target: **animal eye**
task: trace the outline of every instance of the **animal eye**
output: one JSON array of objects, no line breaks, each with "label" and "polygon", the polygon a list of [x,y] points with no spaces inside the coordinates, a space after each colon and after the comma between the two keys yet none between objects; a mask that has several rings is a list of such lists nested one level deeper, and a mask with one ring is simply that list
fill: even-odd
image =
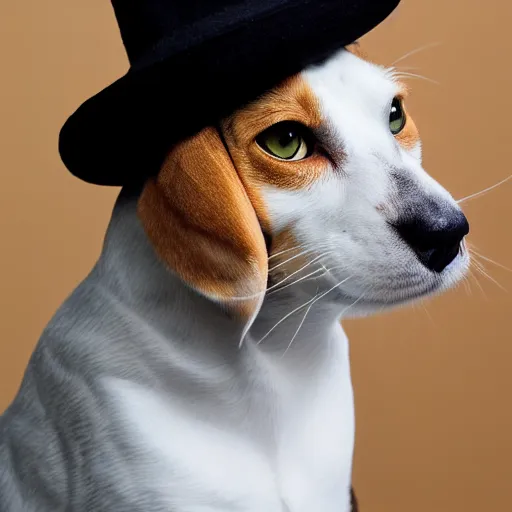
[{"label": "animal eye", "polygon": [[282,122],[272,126],[257,137],[256,142],[261,148],[272,156],[282,160],[291,161],[297,161],[302,160],[311,155],[310,151],[313,147],[312,138],[307,128],[299,123],[293,122]]},{"label": "animal eye", "polygon": [[406,123],[406,116],[403,107],[402,102],[399,98],[395,98],[392,103],[390,114],[390,129],[392,134],[395,135],[399,134],[404,128]]}]

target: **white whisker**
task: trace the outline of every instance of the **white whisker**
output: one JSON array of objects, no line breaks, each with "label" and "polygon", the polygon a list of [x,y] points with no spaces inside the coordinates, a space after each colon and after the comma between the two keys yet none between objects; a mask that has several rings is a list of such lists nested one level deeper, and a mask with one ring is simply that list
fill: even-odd
[{"label": "white whisker", "polygon": [[299,254],[295,255],[284,261],[274,266],[273,268],[269,269],[269,272],[272,272],[281,267],[292,261],[301,257],[313,251],[312,249],[308,249],[308,250],[301,251]]},{"label": "white whisker", "polygon": [[264,337],[259,340],[258,345],[262,343],[278,326],[291,316],[305,307],[320,300],[350,279],[349,277],[339,283],[321,295],[310,300],[304,304],[295,309],[284,317],[277,323],[274,326]]},{"label": "white whisker", "polygon": [[471,284],[467,275],[465,275],[464,277],[463,275],[462,283],[468,296],[471,296],[472,294]]},{"label": "white whisker", "polygon": [[[286,349],[281,358],[284,358],[292,346],[301,329],[305,322],[305,321],[315,302],[312,302],[309,306],[299,326]],[[318,297],[318,287],[316,292],[315,299]]]},{"label": "white whisker", "polygon": [[254,299],[259,298],[266,293],[266,289],[256,293],[252,295],[242,296],[233,296],[229,297],[229,300],[236,301],[241,301],[250,300]]},{"label": "white whisker", "polygon": [[492,282],[502,290],[508,294],[508,290],[502,286],[499,282],[490,275],[489,275],[485,269],[482,264],[475,261],[475,269]]},{"label": "white whisker", "polygon": [[301,282],[306,281],[310,279],[316,274],[317,274],[323,270],[321,269],[317,269],[317,270],[295,281],[277,289],[272,290],[268,295],[269,296],[282,291]]},{"label": "white whisker", "polygon": [[[299,273],[320,259],[333,252],[334,251],[328,251],[319,256],[315,258],[310,262],[305,265],[295,272],[289,275],[285,278],[279,282],[272,286],[266,289],[251,295],[243,296],[234,296],[230,297],[230,300],[235,301],[241,301],[254,299],[259,298],[269,292],[279,287],[280,285]],[[309,277],[321,271],[321,269],[316,269],[318,270],[305,277]],[[312,252],[311,250],[306,252]],[[284,289],[285,287],[280,288]],[[295,282],[291,284],[295,284]]]},{"label": "white whisker", "polygon": [[396,72],[398,73],[394,73],[394,76],[398,78],[414,78],[421,79],[427,81],[436,85],[440,85],[440,82],[437,81],[419,74],[404,72]]},{"label": "white whisker", "polygon": [[420,303],[421,307],[428,319],[432,326],[436,327],[436,325],[432,316],[428,310],[424,303]]},{"label": "white whisker", "polygon": [[340,316],[340,318],[344,314],[349,310],[359,303],[365,297],[366,293],[366,291],[362,294],[361,294],[359,298],[354,302],[343,310]]},{"label": "white whisker", "polygon": [[294,276],[298,274],[305,269],[327,255],[333,252],[334,251],[329,251],[317,257],[302,267],[298,270],[289,275],[276,284],[267,289],[267,292],[279,287],[279,286],[285,282],[286,282]]},{"label": "white whisker", "polygon": [[304,304],[298,307],[291,312],[289,313],[285,316],[268,331],[266,335],[261,338],[258,342],[257,345],[259,345],[280,325],[287,319],[294,314],[315,301],[316,297],[314,297],[308,301]]},{"label": "white whisker", "polygon": [[407,67],[403,67],[393,68],[391,69],[396,69],[396,71],[400,73],[402,71],[413,71],[421,69],[418,67],[413,67],[409,66]]},{"label": "white whisker", "polygon": [[[320,279],[326,275],[334,270],[341,269],[345,269],[347,268],[346,265],[342,265],[333,267],[328,269],[323,265],[322,264],[322,269],[317,270],[319,271],[324,270],[324,272],[320,275],[316,277],[312,277],[309,279],[305,279],[307,280]],[[316,273],[315,271],[314,275]]]},{"label": "white whisker", "polygon": [[434,42],[420,47],[407,53],[392,63],[391,66],[393,66],[414,55],[423,51],[440,45],[442,43],[438,42]]},{"label": "white whisker", "polygon": [[300,249],[300,246],[297,246],[292,248],[286,249],[270,256],[268,259],[269,261],[277,257],[292,251],[295,250]]},{"label": "white whisker", "polygon": [[471,277],[473,277],[473,279],[476,283],[478,288],[479,288],[481,293],[486,301],[488,301],[489,300],[487,294],[486,294],[484,289],[481,284],[476,275],[473,271],[473,269],[471,269],[470,272]]},{"label": "white whisker", "polygon": [[471,200],[486,194],[490,192],[511,180],[512,179],[512,175],[510,175],[510,176],[496,184],[479,192],[473,194],[457,201],[457,204],[460,204],[465,203]]},{"label": "white whisker", "polygon": [[328,269],[324,267],[326,271],[326,273],[329,273],[333,271],[334,270],[342,269],[346,269],[347,268],[346,265],[337,265],[339,266],[335,266]]},{"label": "white whisker", "polygon": [[473,249],[471,247],[469,250],[471,254],[473,254],[476,258],[480,258],[489,263],[496,265],[496,266],[505,270],[512,273],[512,269],[509,268],[489,258],[484,256]]}]

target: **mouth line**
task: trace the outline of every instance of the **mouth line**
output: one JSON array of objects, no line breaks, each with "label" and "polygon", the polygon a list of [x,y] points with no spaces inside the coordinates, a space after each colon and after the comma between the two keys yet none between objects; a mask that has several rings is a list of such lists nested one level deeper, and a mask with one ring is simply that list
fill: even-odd
[{"label": "mouth line", "polygon": [[[405,285],[400,287],[390,286],[380,286],[377,292],[378,298],[372,298],[371,294],[377,291],[370,288],[364,295],[369,294],[364,297],[358,297],[339,289],[337,294],[338,300],[351,301],[357,301],[357,304],[369,307],[392,307],[428,298],[452,286],[452,277],[457,274],[457,269],[459,264],[463,266],[464,261],[467,257],[468,253],[466,242],[462,241],[458,253],[450,264],[440,273],[427,270],[422,279],[414,278],[414,282],[402,283]],[[395,278],[390,276],[391,280],[396,282]],[[389,299],[382,299],[387,296],[390,295]],[[425,286],[420,286],[423,282]]]},{"label": "mouth line", "polygon": [[[339,290],[338,297],[351,302],[357,302],[357,305],[369,307],[391,307],[405,304],[429,297],[431,295],[442,289],[442,283],[436,282],[428,287],[414,293],[406,294],[400,297],[393,298],[392,300],[384,300],[376,298],[375,299],[370,296],[366,297],[360,297],[358,298],[345,293],[341,290]],[[404,288],[403,291],[406,292],[408,288]],[[389,290],[395,292],[398,290]]]}]

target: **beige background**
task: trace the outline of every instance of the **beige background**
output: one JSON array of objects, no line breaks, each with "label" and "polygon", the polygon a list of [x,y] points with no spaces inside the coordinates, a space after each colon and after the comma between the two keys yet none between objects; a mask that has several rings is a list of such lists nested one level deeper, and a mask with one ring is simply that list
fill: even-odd
[{"label": "beige background", "polygon": [[[512,354],[510,328],[512,296],[480,276],[482,291],[472,277],[470,294],[463,287],[424,306],[391,315],[349,323],[358,420],[355,480],[363,512],[473,512],[510,510],[512,499],[511,469],[512,461]],[[12,400],[30,354],[44,326],[65,297],[86,274],[96,259],[117,190],[97,188],[80,182],[67,174],[57,154],[57,132],[68,114],[82,101],[122,74],[128,67],[109,2],[102,0],[27,0],[20,2],[0,0],[0,234],[0,411]],[[414,93],[409,105],[423,134],[426,168],[459,198],[489,186],[510,174],[510,121],[512,113],[512,69],[511,4],[502,0],[406,0],[390,21],[366,38],[366,48],[374,59],[387,65],[409,51],[431,42],[443,43],[400,63],[441,83],[440,87],[423,81],[413,81]],[[467,205],[466,211],[472,223],[471,239],[482,253],[512,268],[510,223],[512,183]],[[507,289],[512,287],[512,275],[490,264],[489,273]]]}]

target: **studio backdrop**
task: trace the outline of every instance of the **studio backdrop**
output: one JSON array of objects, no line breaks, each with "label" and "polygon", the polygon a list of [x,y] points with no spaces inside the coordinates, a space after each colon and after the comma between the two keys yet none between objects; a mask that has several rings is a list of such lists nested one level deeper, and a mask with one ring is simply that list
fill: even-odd
[{"label": "studio backdrop", "polygon": [[[512,454],[512,299],[512,275],[499,266],[480,257],[488,278],[475,265],[467,282],[445,296],[401,312],[346,323],[351,343],[357,418],[355,484],[363,512],[473,512],[509,510],[512,502],[511,468]],[[57,154],[58,131],[68,115],[84,100],[124,73],[128,66],[109,1],[104,0],[0,2],[0,277],[0,411],[8,405],[18,388],[27,361],[42,330],[60,304],[90,269],[98,256],[117,189],[103,189],[82,183],[67,173]],[[417,48],[428,47],[396,63],[403,71],[429,79],[411,78],[412,95],[408,104],[422,135],[426,169],[459,199],[497,183],[511,174],[512,100],[511,34],[512,4],[499,0],[404,0],[394,15],[362,42],[371,59],[387,66]],[[464,205],[473,229],[469,239],[478,254],[512,268],[512,182]]]}]

